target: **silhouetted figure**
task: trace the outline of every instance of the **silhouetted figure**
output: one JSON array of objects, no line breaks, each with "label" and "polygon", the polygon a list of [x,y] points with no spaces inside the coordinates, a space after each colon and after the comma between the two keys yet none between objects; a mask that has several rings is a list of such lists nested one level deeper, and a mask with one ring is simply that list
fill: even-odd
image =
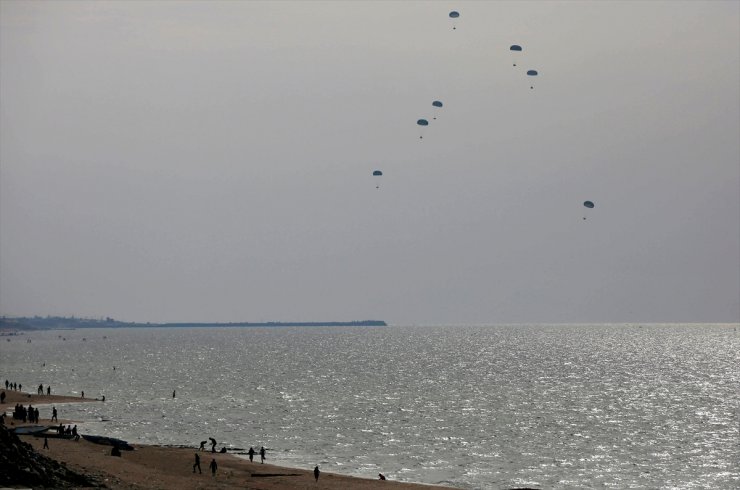
[{"label": "silhouetted figure", "polygon": [[253,459],[255,452],[253,448],[254,447],[250,447],[248,453],[250,462],[253,462]]},{"label": "silhouetted figure", "polygon": [[211,468],[212,476],[215,477],[218,465],[217,464],[215,459],[212,459],[211,463],[209,465],[210,470]]},{"label": "silhouetted figure", "polygon": [[175,398],[176,394],[176,391],[174,390],[173,389],[172,398]]},{"label": "silhouetted figure", "polygon": [[84,398],[84,391],[82,391],[81,394],[81,398]]},{"label": "silhouetted figure", "polygon": [[44,449],[49,449],[48,439],[45,435],[44,440],[43,450]]},{"label": "silhouetted figure", "polygon": [[261,463],[264,463],[264,461],[266,458],[265,454],[266,454],[265,448],[262,446],[260,450]]},{"label": "silhouetted figure", "polygon": [[51,420],[53,421],[57,421],[58,423],[58,414],[57,410],[53,405],[52,412],[52,416]]},{"label": "silhouetted figure", "polygon": [[121,453],[119,448],[117,447],[119,446],[114,446],[111,451],[111,456],[121,457]]},{"label": "silhouetted figure", "polygon": [[200,444],[199,450],[202,451],[206,450],[205,449],[205,444],[208,442],[205,440],[203,441],[201,441]]},{"label": "silhouetted figure", "polygon": [[5,402],[6,395],[5,391],[1,391],[3,392],[0,392],[0,404]]},{"label": "silhouetted figure", "polygon": [[220,451],[218,452],[223,454],[228,452],[226,447],[222,447]]},{"label": "silhouetted figure", "polygon": [[314,476],[316,481],[318,481],[320,475],[320,471],[318,466],[315,466],[314,471],[313,469]]},{"label": "silhouetted figure", "polygon": [[200,458],[198,454],[199,453],[195,453],[195,462],[193,466],[193,473],[195,473],[195,470],[197,466],[198,472],[202,474],[200,463]]},{"label": "silhouetted figure", "polygon": [[40,384],[37,390],[37,394],[39,395],[43,395],[43,384]]},{"label": "silhouetted figure", "polygon": [[51,395],[51,391],[50,386],[47,386],[47,395]]},{"label": "silhouetted figure", "polygon": [[386,477],[381,473],[379,473],[378,476],[379,476],[379,480],[386,480]]},{"label": "silhouetted figure", "polygon": [[210,439],[212,447],[212,452],[214,453],[216,452],[215,448],[217,444],[217,442],[214,438],[210,437],[209,439]]}]

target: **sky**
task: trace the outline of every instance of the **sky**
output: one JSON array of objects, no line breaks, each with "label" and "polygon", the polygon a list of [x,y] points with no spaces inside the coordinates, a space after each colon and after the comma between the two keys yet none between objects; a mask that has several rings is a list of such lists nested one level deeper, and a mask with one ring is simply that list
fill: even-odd
[{"label": "sky", "polygon": [[[60,315],[151,322],[334,321],[380,319],[394,325],[631,322],[740,322],[740,2],[595,2],[189,1],[94,2],[0,1],[0,314],[13,316]],[[524,47],[514,68],[509,45]],[[415,122],[422,117],[431,122],[422,132]],[[435,114],[431,102],[445,103]]]}]

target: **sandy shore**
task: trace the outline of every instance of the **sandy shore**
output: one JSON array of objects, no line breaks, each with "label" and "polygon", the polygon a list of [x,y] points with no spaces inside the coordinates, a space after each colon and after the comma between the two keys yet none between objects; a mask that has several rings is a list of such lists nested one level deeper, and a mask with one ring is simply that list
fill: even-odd
[{"label": "sandy shore", "polygon": [[[213,453],[194,449],[139,445],[133,445],[135,451],[121,451],[122,457],[110,456],[111,447],[80,440],[49,438],[49,449],[43,449],[44,438],[24,435],[20,439],[30,444],[40,453],[67,465],[72,470],[92,477],[110,489],[131,489],[135,488],[162,489],[200,489],[204,488],[286,490],[320,489],[337,490],[355,489],[362,490],[395,488],[411,490],[434,489],[443,488],[437,486],[358,478],[330,473],[322,470],[318,482],[314,479],[313,468],[301,469],[286,468],[269,464],[253,463],[231,454]],[[6,399],[0,410],[7,412],[6,425],[10,427],[20,425],[9,416],[17,402],[26,405],[74,403],[96,401],[77,397],[34,395],[6,390]],[[192,473],[196,453],[200,456],[202,473]],[[212,459],[216,460],[218,467],[215,477],[210,474],[209,465]],[[40,425],[52,424],[41,415]]]},{"label": "sandy shore", "polygon": [[18,402],[26,406],[29,404],[34,405],[70,403],[87,402],[100,402],[93,398],[82,398],[78,396],[52,395],[42,395],[10,390],[0,390],[5,392],[6,396],[4,404],[0,404],[0,411],[4,410],[8,410],[12,411],[14,407]]},{"label": "sandy shore", "polygon": [[[67,465],[72,470],[91,476],[111,489],[154,488],[200,489],[205,488],[238,489],[290,490],[313,488],[334,490],[394,488],[411,490],[440,489],[435,486],[365,479],[322,472],[317,483],[314,478],[312,469],[300,469],[286,468],[268,464],[253,463],[230,454],[213,453],[204,451],[199,452],[193,449],[135,445],[135,451],[122,451],[122,457],[110,456],[111,447],[92,443],[84,440],[76,441],[69,439],[49,439],[49,449],[43,449],[44,438],[21,436],[22,441],[29,443],[39,452]],[[193,473],[194,454],[200,454],[202,473]],[[212,459],[216,460],[218,467],[215,477],[210,474],[209,465]]]}]

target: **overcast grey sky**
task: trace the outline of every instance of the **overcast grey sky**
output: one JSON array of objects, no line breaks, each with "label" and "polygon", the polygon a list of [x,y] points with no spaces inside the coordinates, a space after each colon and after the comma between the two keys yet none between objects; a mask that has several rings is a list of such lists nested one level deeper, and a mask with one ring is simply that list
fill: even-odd
[{"label": "overcast grey sky", "polygon": [[[177,2],[22,2],[1,0],[0,15],[0,311],[7,315],[111,316],[124,321],[261,321],[382,319],[394,324],[541,322],[740,322],[740,2]],[[513,68],[509,44],[525,47],[517,67]],[[424,116],[432,122],[420,140],[416,120]],[[533,91],[524,73],[530,67],[540,71]],[[431,120],[434,99],[445,102],[437,120]],[[371,174],[376,168],[384,172],[379,190]],[[454,31],[448,11],[461,12]],[[594,200],[596,207],[584,214],[583,200]]]}]

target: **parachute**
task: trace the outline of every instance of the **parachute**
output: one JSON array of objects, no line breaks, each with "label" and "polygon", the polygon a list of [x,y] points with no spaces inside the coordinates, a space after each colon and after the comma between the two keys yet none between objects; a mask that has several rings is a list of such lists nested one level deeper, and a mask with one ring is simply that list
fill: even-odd
[{"label": "parachute", "polygon": [[[528,70],[527,72],[527,76],[534,77],[538,76],[538,71],[536,70]],[[532,80],[532,86],[531,84],[530,89],[533,89],[534,87],[534,83]]]},{"label": "parachute", "polygon": [[376,181],[376,189],[378,189],[380,188],[379,184],[380,182],[379,178],[383,175],[382,171],[378,170],[376,170],[371,174],[375,177]]},{"label": "parachute", "polygon": [[425,127],[429,125],[429,124],[428,120],[424,119],[420,119],[416,121],[418,126],[419,126],[420,130],[420,134],[419,138],[423,140],[423,131]]},{"label": "parachute", "polygon": [[434,109],[434,114],[435,114],[433,118],[435,121],[437,118],[436,113],[437,113],[439,109],[443,107],[443,103],[441,101],[437,100],[436,100],[432,102],[432,106],[436,109]]},{"label": "parachute", "polygon": [[[595,205],[592,201],[588,201],[588,200],[583,202],[583,206],[588,209],[592,209],[596,206]],[[584,211],[583,221],[587,219],[586,212]]]},{"label": "parachute", "polygon": [[510,51],[512,55],[513,66],[517,67],[517,59],[519,58],[520,54],[523,50],[521,46],[519,45],[511,45],[510,47]]},{"label": "parachute", "polygon": [[452,20],[453,18],[453,30],[457,28],[456,27],[454,23],[454,19],[460,18],[458,17],[460,16],[459,12],[455,11],[451,11],[449,14],[449,16]]}]

